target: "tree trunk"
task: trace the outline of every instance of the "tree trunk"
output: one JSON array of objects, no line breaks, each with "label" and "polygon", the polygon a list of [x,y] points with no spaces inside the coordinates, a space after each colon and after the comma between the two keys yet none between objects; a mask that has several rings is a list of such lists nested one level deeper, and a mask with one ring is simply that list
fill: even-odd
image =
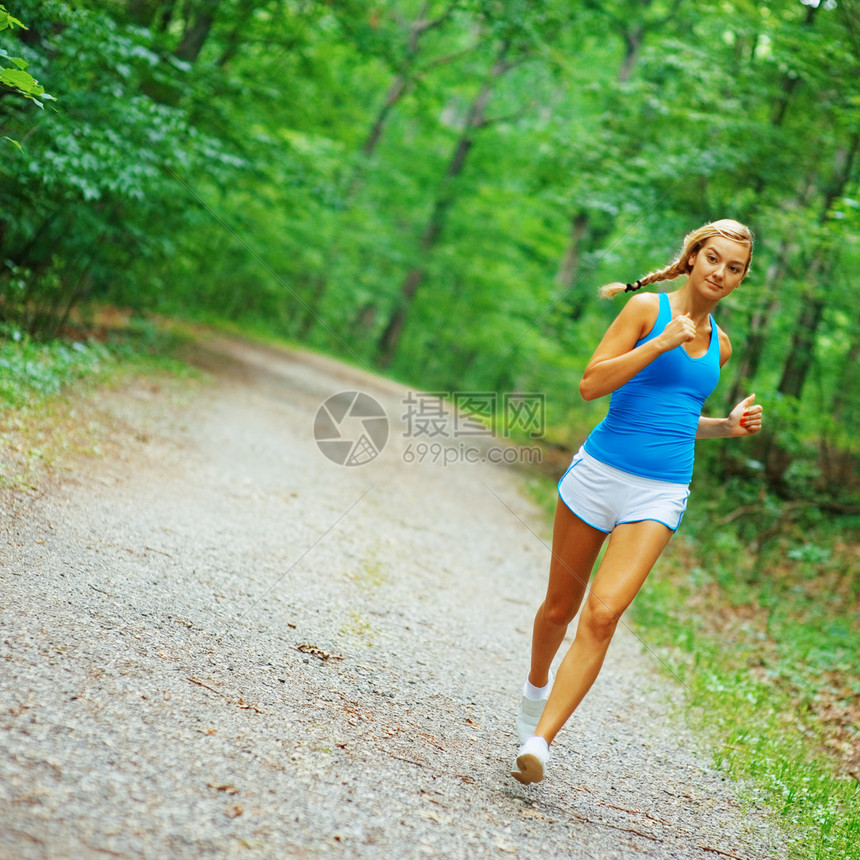
[{"label": "tree trunk", "polygon": [[399,72],[390,86],[384,102],[380,109],[367,137],[362,147],[362,153],[367,159],[372,156],[382,136],[389,114],[407,90],[409,82],[408,75],[409,66]]},{"label": "tree trunk", "polygon": [[300,318],[295,329],[300,340],[306,340],[317,321],[319,308],[327,286],[330,266],[330,258],[325,264],[325,269],[311,277],[312,286],[311,294],[303,304],[304,313]]},{"label": "tree trunk", "polygon": [[[576,212],[571,217],[571,226],[568,244],[556,278],[556,283],[565,288],[565,296],[574,288],[580,265],[582,251],[590,220],[587,212]],[[618,27],[625,46],[625,55],[618,72],[617,79],[620,84],[628,81],[638,60],[641,48],[648,30],[644,24],[630,26],[626,22]],[[580,319],[585,309],[585,301],[581,293],[576,293],[568,304],[570,320],[576,321]],[[592,247],[597,240],[592,236],[591,242]],[[645,5],[651,5],[649,0]]]},{"label": "tree trunk", "polygon": [[160,32],[166,32],[171,23],[175,12],[177,0],[167,0],[167,2],[163,3],[162,8],[157,20],[157,25]]},{"label": "tree trunk", "polygon": [[[772,108],[770,122],[771,126],[776,128],[781,126],[784,122],[788,108],[801,82],[800,76],[792,70],[787,70],[783,76],[780,87],[781,91]],[[813,26],[819,6],[808,6],[803,26],[808,28]],[[767,180],[764,173],[760,173],[754,185],[756,196],[762,193],[767,185]]]},{"label": "tree trunk", "polygon": [[568,289],[574,285],[579,269],[581,256],[581,244],[586,232],[590,218],[586,212],[576,212],[571,219],[571,226],[568,246],[556,277],[556,284]]},{"label": "tree trunk", "polygon": [[[825,297],[818,285],[826,280],[831,266],[821,263],[821,256],[816,256],[807,275],[810,285],[802,300],[801,313],[796,323],[780,382],[776,390],[783,396],[800,399],[808,373],[813,364],[816,336],[825,305]],[[785,497],[791,495],[785,479],[785,474],[793,459],[792,453],[780,444],[778,434],[769,436],[765,458],[765,476],[769,484],[776,492]]]},{"label": "tree trunk", "polygon": [[388,367],[393,360],[405,323],[408,310],[412,303],[419,287],[425,276],[425,271],[420,268],[413,268],[408,273],[401,287],[401,299],[389,318],[388,322],[378,344],[378,362],[381,367]]},{"label": "tree trunk", "polygon": [[179,44],[174,53],[178,59],[191,63],[196,62],[209,35],[212,27],[220,0],[201,0],[186,21],[186,26]]},{"label": "tree trunk", "polygon": [[390,87],[378,114],[362,147],[363,155],[368,158],[372,156],[381,137],[390,112],[407,90],[409,85],[412,72],[418,53],[420,37],[425,32],[428,22],[427,16],[430,6],[430,0],[425,0],[417,16],[410,29],[406,52],[397,74]]},{"label": "tree trunk", "polygon": [[752,314],[746,339],[741,350],[734,381],[727,397],[726,404],[727,409],[731,409],[738,401],[748,393],[748,388],[757,372],[767,340],[767,325],[774,316],[779,306],[781,293],[778,285],[785,277],[790,265],[791,244],[783,239],[767,271],[766,276],[759,294],[759,302]]},{"label": "tree trunk", "polygon": [[812,285],[804,297],[801,313],[796,325],[778,389],[779,393],[787,397],[800,398],[808,373],[813,363],[816,334],[821,320],[826,299],[815,287],[815,283],[826,279],[826,273],[821,273],[821,265],[811,268],[809,275]]},{"label": "tree trunk", "polygon": [[[495,83],[511,66],[505,61],[509,47],[506,42],[502,47],[488,78],[482,86],[469,108],[462,132],[456,144],[431,213],[420,240],[421,255],[424,260],[437,244],[444,228],[450,208],[454,201],[453,180],[462,173],[469,153],[473,145],[475,132],[485,124],[485,113]],[[377,354],[380,366],[389,367],[394,358],[408,313],[426,273],[425,267],[420,264],[409,270],[402,284],[400,294],[378,343]]]},{"label": "tree trunk", "polygon": [[378,309],[375,303],[370,302],[362,305],[354,317],[351,327],[351,331],[354,338],[362,341],[368,339],[369,333],[374,326]]},{"label": "tree trunk", "polygon": [[568,246],[556,277],[556,283],[563,289],[562,300],[566,300],[569,318],[575,321],[581,318],[586,305],[582,291],[574,292],[581,264],[582,252],[583,245],[589,228],[590,220],[587,212],[576,212],[571,219]]},{"label": "tree trunk", "polygon": [[[813,364],[817,331],[821,321],[826,301],[823,284],[827,282],[837,260],[837,250],[825,238],[818,247],[806,277],[809,285],[802,299],[800,313],[795,326],[790,347],[777,390],[782,396],[800,399],[809,372]],[[847,148],[837,151],[832,181],[826,189],[819,223],[825,231],[834,202],[841,197],[850,178],[855,157],[860,146],[860,132],[855,131]],[[765,465],[765,473],[772,486],[782,493],[786,492],[784,474],[791,462],[791,455],[774,439],[769,447]]]},{"label": "tree trunk", "polygon": [[[433,20],[426,18],[431,6],[430,0],[425,1],[411,26],[404,58],[388,90],[384,101],[372,124],[361,149],[363,160],[356,164],[346,185],[343,204],[344,210],[348,209],[360,188],[365,162],[372,157],[382,137],[390,115],[395,107],[412,85],[415,65],[419,54],[421,36],[447,19],[456,4],[449,4],[448,9],[438,18]],[[307,337],[317,320],[317,313],[328,286],[328,271],[331,266],[331,261],[339,255],[339,244],[336,239],[328,254],[329,262],[326,269],[315,278],[313,295],[298,328],[302,337]],[[357,316],[354,325],[361,324]],[[358,316],[365,312],[359,309]]]},{"label": "tree trunk", "polygon": [[626,30],[622,33],[625,43],[625,56],[619,72],[618,79],[619,83],[625,83],[630,79],[633,69],[638,59],[639,53],[644,39],[645,31],[644,26],[639,26]]},{"label": "tree trunk", "polygon": [[62,214],[61,210],[57,210],[47,216],[21,249],[10,253],[9,258],[19,267],[30,267],[36,262],[44,258],[44,253],[42,255],[30,253],[37,250],[45,251],[45,249],[50,247],[50,243],[45,241],[48,232]]},{"label": "tree trunk", "polygon": [[[87,289],[87,283],[92,266],[95,259],[95,254],[92,254],[82,268],[74,285],[70,291],[64,311],[60,314],[55,323],[55,331],[60,332],[64,329],[68,322],[72,312],[86,297]],[[59,308],[59,302],[52,312],[56,318]]]},{"label": "tree trunk", "polygon": [[[816,334],[827,298],[818,285],[826,282],[836,260],[837,250],[825,241],[819,247],[810,267],[807,278],[809,285],[802,302],[800,315],[796,324],[791,346],[777,391],[787,396],[800,397],[807,376],[813,361]],[[851,176],[854,161],[860,146],[860,132],[855,131],[847,147],[837,152],[832,181],[825,192],[820,221],[824,230],[830,217],[833,204],[842,196]]]}]

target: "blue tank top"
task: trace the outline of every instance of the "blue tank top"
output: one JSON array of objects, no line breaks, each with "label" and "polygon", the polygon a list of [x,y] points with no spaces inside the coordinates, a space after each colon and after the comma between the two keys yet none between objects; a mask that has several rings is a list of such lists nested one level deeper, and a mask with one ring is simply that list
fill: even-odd
[{"label": "blue tank top", "polygon": [[[585,450],[597,459],[616,468],[641,476],[679,483],[689,483],[693,474],[695,436],[704,401],[716,387],[720,373],[720,348],[717,327],[711,315],[711,337],[706,355],[692,359],[682,345],[663,353],[612,394],[608,414],[594,429],[585,442]],[[637,342],[637,346],[660,335],[672,318],[668,295],[662,292],[659,296],[659,312],[651,332]]]}]

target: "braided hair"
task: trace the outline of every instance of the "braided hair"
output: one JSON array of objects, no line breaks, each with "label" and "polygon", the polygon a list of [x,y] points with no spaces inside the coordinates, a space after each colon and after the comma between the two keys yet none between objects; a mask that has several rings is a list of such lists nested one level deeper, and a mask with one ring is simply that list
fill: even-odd
[{"label": "braided hair", "polygon": [[754,237],[752,231],[740,222],[730,219],[722,219],[704,225],[685,236],[683,246],[676,260],[663,268],[651,272],[634,282],[628,284],[617,282],[606,284],[600,288],[599,293],[602,298],[612,298],[622,292],[631,292],[660,281],[671,280],[688,273],[693,269],[688,260],[701,249],[707,240],[718,235],[733,241],[749,245],[750,252],[744,273],[748,272],[751,263]]}]

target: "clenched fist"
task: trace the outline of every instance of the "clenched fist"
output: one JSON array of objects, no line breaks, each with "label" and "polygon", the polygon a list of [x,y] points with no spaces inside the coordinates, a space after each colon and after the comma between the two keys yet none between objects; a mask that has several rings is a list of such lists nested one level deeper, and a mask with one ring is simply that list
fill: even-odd
[{"label": "clenched fist", "polygon": [[673,318],[666,326],[660,337],[668,350],[676,347],[695,338],[697,330],[693,322],[689,313],[679,315]]},{"label": "clenched fist", "polygon": [[729,425],[735,436],[753,435],[761,430],[763,417],[763,409],[761,405],[754,404],[755,394],[751,394],[737,404],[728,416]]}]

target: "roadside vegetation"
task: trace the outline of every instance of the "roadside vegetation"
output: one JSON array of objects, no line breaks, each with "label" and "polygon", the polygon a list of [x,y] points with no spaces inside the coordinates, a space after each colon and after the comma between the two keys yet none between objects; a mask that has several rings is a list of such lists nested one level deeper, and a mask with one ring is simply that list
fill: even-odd
[{"label": "roadside vegetation", "polygon": [[812,506],[794,506],[770,495],[754,496],[736,481],[721,487],[705,480],[697,487],[679,536],[633,605],[632,616],[643,638],[686,688],[690,719],[712,747],[714,765],[747,782],[751,798],[773,807],[797,841],[797,858],[860,858],[860,620],[858,616],[858,520],[835,519]]},{"label": "roadside vegetation", "polygon": [[37,490],[45,480],[74,467],[81,456],[101,456],[110,450],[117,426],[109,410],[102,408],[102,401],[112,393],[144,390],[182,399],[189,381],[201,376],[177,357],[189,337],[180,327],[155,325],[122,317],[119,328],[115,314],[110,314],[109,325],[92,325],[76,330],[68,329],[65,337],[40,342],[14,326],[0,327],[0,489]]}]

